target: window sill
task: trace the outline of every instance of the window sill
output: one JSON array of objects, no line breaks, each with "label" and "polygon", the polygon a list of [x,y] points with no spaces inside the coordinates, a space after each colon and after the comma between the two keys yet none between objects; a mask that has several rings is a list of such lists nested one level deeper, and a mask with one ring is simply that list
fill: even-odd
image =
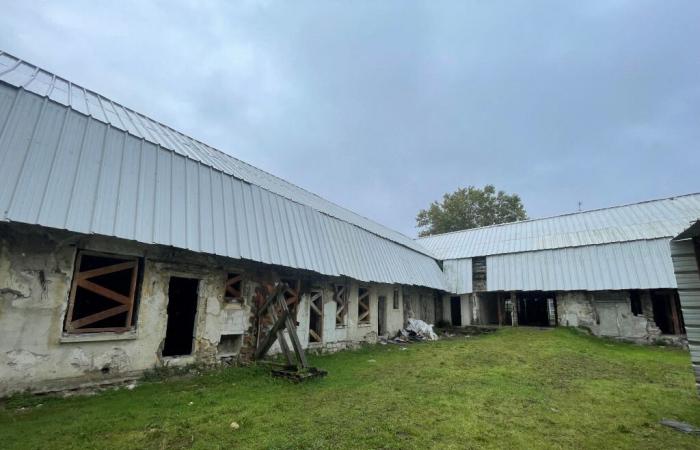
[{"label": "window sill", "polygon": [[136,330],[118,333],[113,332],[73,334],[62,334],[59,341],[61,343],[72,343],[95,342],[115,341],[134,340],[138,338],[138,334]]},{"label": "window sill", "polygon": [[359,328],[365,328],[370,327],[373,325],[370,323],[361,323],[356,326]]}]

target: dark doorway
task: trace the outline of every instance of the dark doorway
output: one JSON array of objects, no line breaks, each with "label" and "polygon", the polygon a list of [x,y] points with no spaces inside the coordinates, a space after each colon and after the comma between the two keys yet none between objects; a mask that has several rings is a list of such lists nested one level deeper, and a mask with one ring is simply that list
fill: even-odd
[{"label": "dark doorway", "polygon": [[434,292],[434,323],[436,324],[444,320],[443,307],[443,301],[442,296],[439,292]]},{"label": "dark doorway", "polygon": [[551,327],[556,326],[556,299],[554,293],[534,292],[517,293],[517,300],[518,324],[525,326]]},{"label": "dark doorway", "polygon": [[387,334],[386,323],[386,296],[378,296],[378,335],[383,336]]},{"label": "dark doorway", "polygon": [[454,296],[450,298],[451,318],[451,322],[453,326],[462,326],[461,307],[461,298],[458,296]]},{"label": "dark doorway", "polygon": [[169,299],[167,310],[168,316],[165,342],[162,354],[164,356],[177,356],[188,355],[192,353],[195,319],[197,307],[198,293],[198,286],[199,280],[186,278],[174,277],[170,278],[168,295]]},{"label": "dark doorway", "polygon": [[676,292],[668,291],[654,291],[651,293],[654,321],[663,334],[684,334],[684,325],[680,305],[679,298]]}]

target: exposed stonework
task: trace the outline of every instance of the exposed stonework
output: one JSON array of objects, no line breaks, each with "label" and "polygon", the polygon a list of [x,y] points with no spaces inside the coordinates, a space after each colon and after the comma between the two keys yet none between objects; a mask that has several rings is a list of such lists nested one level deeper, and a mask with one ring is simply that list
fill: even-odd
[{"label": "exposed stonework", "polygon": [[620,338],[644,342],[654,342],[662,333],[654,322],[649,292],[643,290],[640,294],[643,311],[642,315],[634,315],[631,309],[629,291],[601,291],[599,292],[573,292],[557,293],[558,325],[577,327],[588,329],[593,335]]},{"label": "exposed stonework", "polygon": [[[376,342],[378,325],[377,296],[382,295],[387,297],[386,322],[388,334],[395,334],[403,325],[403,294],[407,291],[416,316],[432,322],[434,318],[433,290],[375,283],[360,283],[354,280],[323,277],[305,272],[275,268],[256,263],[233,260],[162,247],[144,245],[112,238],[82,235],[39,227],[0,223],[0,396],[22,390],[43,391],[127,379],[159,366],[181,366],[189,364],[218,364],[223,358],[226,363],[251,361],[256,342],[254,324],[253,296],[259,280],[278,279],[282,276],[303,279],[305,284],[323,290],[323,342],[311,346],[324,352],[356,347],[363,342]],[[70,334],[63,332],[77,249],[143,258],[143,271],[137,306],[137,323],[133,330],[121,333],[110,332]],[[192,354],[180,357],[161,357],[167,322],[169,281],[171,276],[199,279]],[[347,323],[344,327],[335,327],[334,283],[345,283],[349,287]],[[223,287],[228,272],[244,273],[243,302],[231,303],[225,300]],[[303,292],[297,314],[299,336],[303,347],[309,347],[309,298]],[[368,287],[370,292],[370,314],[368,324],[358,324],[358,286]],[[221,335],[242,336],[239,354],[219,354]],[[394,289],[398,289],[401,296],[398,309],[393,309],[392,298]],[[280,351],[276,343],[271,352]]]}]

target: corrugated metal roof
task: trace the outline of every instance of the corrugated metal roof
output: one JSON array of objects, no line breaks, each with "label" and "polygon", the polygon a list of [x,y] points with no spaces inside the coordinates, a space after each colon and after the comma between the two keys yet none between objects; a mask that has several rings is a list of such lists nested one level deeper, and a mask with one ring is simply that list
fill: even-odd
[{"label": "corrugated metal roof", "polygon": [[427,250],[408,237],[400,233],[350,211],[282,179],[246,163],[102,96],[11,55],[0,51],[0,80],[56,102],[111,126],[115,129],[125,131],[134,136],[168,149],[188,158],[292,200],[391,240],[421,253],[430,254]]},{"label": "corrugated metal roof", "polygon": [[675,236],[689,226],[690,222],[700,218],[700,194],[692,194],[672,198],[570,214],[547,218],[530,220],[467,230],[425,237],[417,240],[438,258],[443,260],[571,247],[630,241]]},{"label": "corrugated metal roof", "polygon": [[28,223],[85,233],[92,233],[188,249],[195,251],[309,270],[328,275],[344,275],[363,281],[410,284],[444,289],[444,278],[437,263],[418,245],[406,237],[354,214],[286,182],[228,156],[99,96],[3,53],[0,62],[0,209],[2,220]]},{"label": "corrugated metal roof", "polygon": [[671,251],[685,328],[696,378],[696,385],[700,393],[700,266],[700,243],[693,239],[700,236],[700,220],[682,233],[671,242]]},{"label": "corrugated metal roof", "polygon": [[675,288],[676,284],[670,252],[669,239],[647,240],[519,253],[496,255],[487,257],[487,287],[489,291],[506,291],[517,290],[528,291],[539,290],[552,291],[646,289]]}]

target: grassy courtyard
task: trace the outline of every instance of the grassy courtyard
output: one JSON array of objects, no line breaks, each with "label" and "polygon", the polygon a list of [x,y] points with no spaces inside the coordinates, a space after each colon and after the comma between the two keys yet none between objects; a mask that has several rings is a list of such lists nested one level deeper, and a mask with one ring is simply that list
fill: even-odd
[{"label": "grassy courtyard", "polygon": [[[618,344],[581,335],[571,330],[505,329],[495,334],[405,346],[370,346],[362,350],[312,358],[312,363],[329,371],[329,377],[298,386],[270,378],[264,368],[232,368],[201,376],[142,383],[132,390],[109,390],[92,396],[56,397],[15,397],[0,403],[0,448],[154,448],[574,448],[700,448],[700,436],[684,434],[657,424],[664,417],[700,425],[700,401],[696,395],[687,352],[672,349]],[[235,430],[229,425],[234,421],[241,426]]]}]

